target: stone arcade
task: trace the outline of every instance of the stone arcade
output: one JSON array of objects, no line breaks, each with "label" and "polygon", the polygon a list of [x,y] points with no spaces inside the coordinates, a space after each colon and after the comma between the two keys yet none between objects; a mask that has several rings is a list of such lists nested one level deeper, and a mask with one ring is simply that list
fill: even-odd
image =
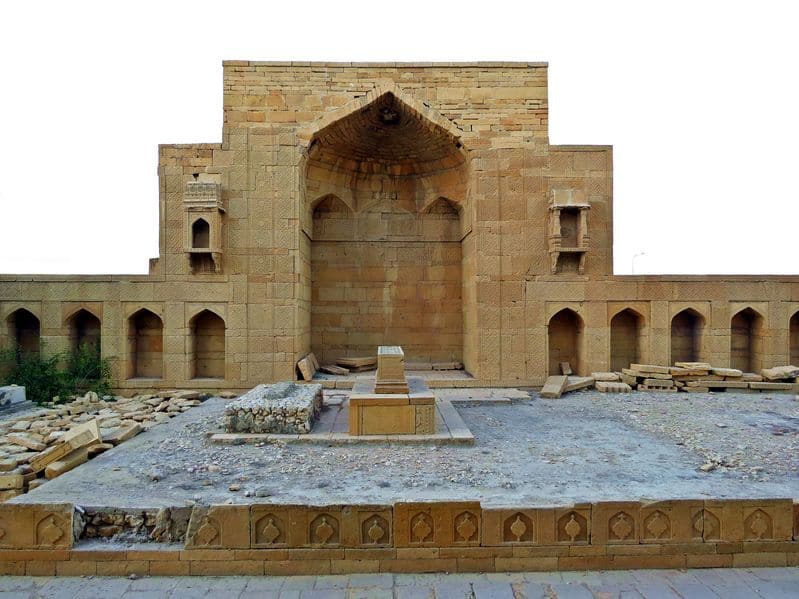
[{"label": "stone arcade", "polygon": [[43,341],[52,352],[82,343],[99,344],[103,355],[113,358],[115,379],[122,390],[181,387],[247,389],[261,383],[295,378],[295,362],[311,350],[324,362],[346,355],[362,355],[387,342],[403,346],[409,361],[460,361],[479,386],[539,385],[565,361],[579,374],[620,368],[634,362],[660,364],[698,360],[750,370],[799,361],[799,278],[766,276],[615,276],[612,272],[612,154],[610,146],[549,145],[546,63],[418,64],[280,63],[225,61],[222,143],[159,146],[160,255],[144,276],[0,276],[0,341],[36,352]]}]

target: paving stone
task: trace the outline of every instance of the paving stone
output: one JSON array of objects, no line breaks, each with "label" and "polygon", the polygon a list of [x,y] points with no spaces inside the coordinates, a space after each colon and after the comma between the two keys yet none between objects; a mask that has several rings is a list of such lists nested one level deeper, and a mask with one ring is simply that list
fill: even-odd
[{"label": "paving stone", "polygon": [[300,599],[346,599],[347,595],[347,589],[322,588],[320,589],[300,590]]},{"label": "paving stone", "polygon": [[573,583],[552,584],[551,587],[554,592],[553,599],[594,599],[593,593],[583,584]]},{"label": "paving stone", "polygon": [[133,591],[156,590],[171,590],[178,584],[179,578],[162,576],[152,577],[147,576],[134,580],[130,581],[130,590]]},{"label": "paving stone", "polygon": [[354,574],[349,576],[349,586],[352,588],[360,588],[373,587],[391,589],[394,585],[394,575],[386,573],[387,574]]},{"label": "paving stone", "polygon": [[548,599],[552,596],[548,593],[549,585],[539,582],[529,582],[523,584],[520,588],[522,595],[525,599]]},{"label": "paving stone", "polygon": [[472,595],[472,590],[470,582],[442,582],[434,585],[435,595],[437,598],[458,599],[464,598],[469,599]]},{"label": "paving stone", "polygon": [[286,579],[282,577],[262,576],[264,577],[253,577],[248,579],[244,592],[272,591],[276,591],[281,589]]},{"label": "paving stone", "polygon": [[395,599],[433,599],[434,595],[434,591],[431,587],[419,586],[396,586],[394,589],[394,593]]},{"label": "paving stone", "polygon": [[238,596],[238,599],[279,599],[280,595],[280,590],[272,590],[250,591],[246,590]]},{"label": "paving stone", "polygon": [[665,582],[659,583],[641,583],[635,585],[635,589],[641,593],[647,599],[681,599],[679,595],[673,590],[667,586]]},{"label": "paving stone", "polygon": [[347,594],[347,599],[393,599],[394,594],[392,589],[368,588],[355,589],[351,588]]},{"label": "paving stone", "polygon": [[315,588],[316,578],[318,577],[307,575],[302,575],[300,576],[294,576],[286,577],[281,590],[285,591],[292,590],[309,590]]},{"label": "paving stone", "polygon": [[497,582],[475,582],[473,585],[473,593],[475,599],[514,599],[514,594],[511,585],[507,583]]},{"label": "paving stone", "polygon": [[326,576],[320,576],[316,578],[314,585],[314,589],[345,589],[350,586],[349,576],[345,575],[328,575]]}]

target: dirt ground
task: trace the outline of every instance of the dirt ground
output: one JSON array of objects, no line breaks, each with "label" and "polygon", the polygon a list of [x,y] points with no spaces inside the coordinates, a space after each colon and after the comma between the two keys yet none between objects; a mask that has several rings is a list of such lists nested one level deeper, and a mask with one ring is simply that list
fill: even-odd
[{"label": "dirt ground", "polygon": [[[670,394],[638,392],[624,395],[606,395],[591,391],[571,393],[558,400],[541,400],[534,391],[468,390],[471,397],[512,398],[512,402],[456,403],[457,409],[477,439],[473,446],[415,446],[367,445],[333,446],[281,444],[225,446],[212,444],[207,435],[220,429],[225,400],[215,398],[152,429],[14,501],[19,502],[73,502],[83,506],[154,507],[201,503],[292,502],[309,504],[388,503],[399,501],[455,499],[481,500],[484,505],[547,505],[596,500],[759,497],[799,497],[799,402],[791,395],[741,394]],[[441,395],[453,399],[467,390],[440,390]],[[341,391],[325,396],[332,401],[341,400]]]}]

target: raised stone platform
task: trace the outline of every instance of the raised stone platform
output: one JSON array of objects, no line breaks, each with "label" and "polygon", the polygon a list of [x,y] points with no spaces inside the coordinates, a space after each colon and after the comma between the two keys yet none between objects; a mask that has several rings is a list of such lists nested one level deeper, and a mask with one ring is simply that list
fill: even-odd
[{"label": "raised stone platform", "polygon": [[429,435],[435,433],[435,397],[421,377],[409,377],[407,381],[407,393],[381,393],[376,390],[379,383],[369,377],[359,377],[350,396],[349,429],[350,435]]},{"label": "raised stone platform", "polygon": [[284,434],[266,433],[262,434],[240,433],[218,433],[211,435],[210,439],[214,444],[227,445],[275,443],[333,445],[384,444],[413,445],[474,445],[475,437],[448,399],[436,399],[434,405],[435,432],[428,434],[387,434],[353,435],[349,433],[351,407],[349,399],[338,405],[327,405],[310,434]]},{"label": "raised stone platform", "polygon": [[322,407],[322,386],[318,384],[300,385],[288,381],[271,385],[259,385],[228,405],[225,410],[225,428],[228,433],[254,433],[305,434],[310,433]]}]

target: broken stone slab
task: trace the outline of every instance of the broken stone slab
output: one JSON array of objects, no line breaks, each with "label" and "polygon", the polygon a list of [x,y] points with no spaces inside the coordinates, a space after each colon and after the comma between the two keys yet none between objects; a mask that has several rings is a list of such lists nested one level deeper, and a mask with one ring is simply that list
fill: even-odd
[{"label": "broken stone slab", "polygon": [[88,449],[84,447],[77,449],[60,459],[52,462],[45,469],[45,477],[49,480],[57,477],[88,461]]},{"label": "broken stone slab", "polygon": [[595,381],[593,376],[589,377],[569,376],[567,378],[567,384],[564,389],[564,393],[570,392],[590,387],[594,385]]},{"label": "broken stone slab", "polygon": [[743,376],[743,371],[737,369],[729,368],[712,368],[711,370],[712,374],[726,378],[739,378]]},{"label": "broken stone slab", "polygon": [[795,366],[790,365],[788,366],[780,366],[761,370],[761,375],[766,379],[770,381],[778,381],[788,379],[794,379],[799,377],[799,369]]},{"label": "broken stone slab", "polygon": [[670,375],[670,367],[666,366],[653,365],[645,364],[634,364],[636,363],[630,365],[630,369],[638,373],[647,374],[663,374]]},{"label": "broken stone slab", "polygon": [[32,435],[20,432],[14,432],[12,433],[8,433],[5,437],[7,442],[36,451],[43,451],[48,446],[43,442],[33,437]]},{"label": "broken stone slab", "polygon": [[90,421],[77,426],[65,432],[57,443],[51,446],[30,461],[30,465],[33,472],[40,472],[49,464],[64,457],[74,450],[100,441],[100,430],[96,418]]},{"label": "broken stone slab", "polygon": [[568,383],[568,377],[563,375],[558,376],[552,376],[548,377],[540,393],[541,398],[555,399],[560,397],[563,393]]},{"label": "broken stone slab", "polygon": [[349,374],[350,371],[346,368],[338,366],[334,364],[328,364],[320,366],[319,370],[323,372],[328,374],[339,375],[344,375]]},{"label": "broken stone slab", "polygon": [[143,430],[139,423],[134,423],[127,426],[121,426],[114,430],[103,435],[102,440],[103,443],[109,443],[113,445],[117,445],[137,435]]},{"label": "broken stone slab", "polygon": [[0,490],[22,489],[24,485],[24,476],[21,474],[2,474],[0,477]]},{"label": "broken stone slab", "polygon": [[648,387],[657,387],[661,388],[672,387],[674,386],[672,380],[667,380],[651,378],[646,378],[642,383]]},{"label": "broken stone slab", "polygon": [[631,386],[625,383],[612,381],[596,381],[596,388],[599,392],[608,393],[628,393],[632,391]]},{"label": "broken stone slab", "polygon": [[562,374],[568,376],[573,374],[573,372],[569,362],[561,362],[559,363],[560,369]]},{"label": "broken stone slab", "polygon": [[594,372],[590,375],[598,382],[616,382],[620,380],[620,374],[615,372]]},{"label": "broken stone slab", "polygon": [[709,372],[712,368],[711,363],[701,362],[675,362],[674,366],[681,368],[692,370],[703,370]]},{"label": "broken stone slab", "polygon": [[707,393],[711,390],[707,387],[703,386],[687,386],[687,385],[679,390],[690,393]]},{"label": "broken stone slab", "polygon": [[794,388],[794,383],[788,382],[749,382],[749,388],[756,390],[775,390],[792,391]]}]

